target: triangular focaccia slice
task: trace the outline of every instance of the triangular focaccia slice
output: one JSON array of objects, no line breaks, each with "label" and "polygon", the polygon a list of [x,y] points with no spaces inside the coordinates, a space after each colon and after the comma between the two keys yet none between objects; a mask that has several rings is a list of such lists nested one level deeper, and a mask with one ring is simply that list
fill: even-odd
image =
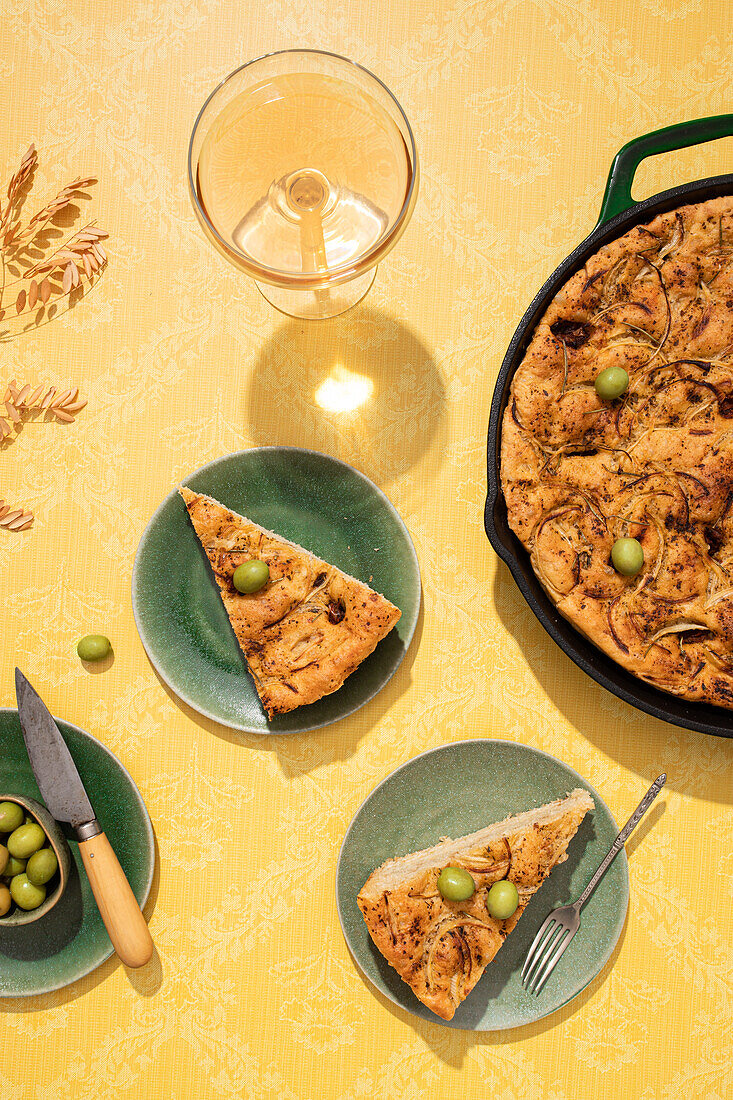
[{"label": "triangular focaccia slice", "polygon": [[[337,690],[401,618],[401,611],[377,592],[302,548],[261,527],[209,497],[182,487],[180,491],[193,525],[210,562],[224,605],[269,719],[315,701]],[[238,593],[231,580],[236,567],[251,559],[261,559],[269,565],[270,579],[263,589],[253,594]]]},{"label": "triangular focaccia slice", "polygon": [[[358,895],[358,903],[374,943],[423,1004],[445,1020],[452,1019],[458,1006],[467,997],[518,921],[526,905],[556,864],[566,860],[566,850],[587,811],[593,810],[594,802],[586,790],[576,789],[565,798],[489,826],[477,832],[387,862],[374,871]],[[468,902],[451,902],[442,898],[437,888],[437,876],[446,865],[463,867],[471,873],[477,888]],[[490,885],[505,878],[517,885],[519,906],[511,918],[503,921],[490,918],[486,902]]]}]

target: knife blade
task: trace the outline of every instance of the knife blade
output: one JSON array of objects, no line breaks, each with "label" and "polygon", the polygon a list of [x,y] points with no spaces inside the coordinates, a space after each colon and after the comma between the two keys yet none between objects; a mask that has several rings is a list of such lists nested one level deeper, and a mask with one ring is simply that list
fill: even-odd
[{"label": "knife blade", "polygon": [[17,667],[15,671],[16,692],[21,728],[32,768],[45,803],[54,818],[73,827],[79,842],[79,849],[96,902],[112,943],[121,960],[129,967],[139,967],[148,962],[154,949],[149,930],[134,894],[114,852],[95,814],[70,752],[52,716],[38,694]]},{"label": "knife blade", "polygon": [[17,702],[22,732],[34,774],[44,801],[49,811],[56,820],[70,825],[76,829],[96,821],[94,812],[68,748],[46,706],[24,675],[16,668],[15,673]]}]

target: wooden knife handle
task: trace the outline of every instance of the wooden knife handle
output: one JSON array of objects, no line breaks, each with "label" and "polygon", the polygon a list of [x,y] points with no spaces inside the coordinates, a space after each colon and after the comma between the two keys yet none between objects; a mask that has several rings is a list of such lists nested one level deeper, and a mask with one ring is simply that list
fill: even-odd
[{"label": "wooden knife handle", "polygon": [[79,848],[90,884],[101,915],[114,948],[123,963],[130,968],[140,968],[149,961],[153,952],[153,943],[147,924],[123,870],[104,832],[80,842]]}]

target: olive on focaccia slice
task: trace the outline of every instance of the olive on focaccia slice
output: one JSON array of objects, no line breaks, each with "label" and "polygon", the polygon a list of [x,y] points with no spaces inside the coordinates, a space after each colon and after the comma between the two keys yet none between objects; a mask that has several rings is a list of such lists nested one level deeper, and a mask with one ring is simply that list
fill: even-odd
[{"label": "olive on focaccia slice", "polygon": [[[371,937],[378,949],[423,1004],[443,1019],[452,1019],[458,1006],[468,996],[516,924],[529,901],[555,866],[567,858],[567,848],[587,812],[595,807],[589,792],[578,788],[564,798],[504,820],[458,839],[448,839],[430,848],[385,862],[373,872],[356,898]],[[471,873],[476,889],[467,901],[449,901],[441,895],[436,881],[445,866],[460,867]],[[492,884],[505,879],[515,884],[520,899],[516,910],[506,921],[490,917],[486,897]]]},{"label": "olive on focaccia slice", "polygon": [[[401,611],[383,596],[308,551],[236,513],[210,497],[181,486],[180,492],[196,533],[208,557],[223,603],[269,719],[335,692],[401,618]],[[240,593],[231,580],[237,567],[250,560],[264,561],[269,569],[269,580],[260,590],[250,594]]]}]

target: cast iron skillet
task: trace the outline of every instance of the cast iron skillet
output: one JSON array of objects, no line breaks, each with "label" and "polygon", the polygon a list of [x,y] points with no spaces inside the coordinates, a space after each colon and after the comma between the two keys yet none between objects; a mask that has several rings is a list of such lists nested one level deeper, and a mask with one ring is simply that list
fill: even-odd
[{"label": "cast iron skillet", "polygon": [[491,544],[509,568],[527,603],[550,636],[583,671],[612,693],[641,710],[670,723],[711,734],[733,738],[733,712],[707,704],[684,701],[659,690],[628,673],[586,639],[561,616],[544,591],[531,566],[529,555],[509,527],[505,502],[499,484],[499,457],[501,425],[513,374],[523,357],[536,325],[557,292],[586,261],[605,244],[625,234],[630,229],[676,207],[733,193],[733,174],[718,176],[679,186],[637,203],[631,198],[631,186],[637,166],[645,157],[733,135],[733,113],[670,126],[628,142],[613,159],[597,225],[588,237],[563,261],[534,298],[513,336],[500,369],[492,401],[488,434],[488,491],[485,509],[485,528]]}]

